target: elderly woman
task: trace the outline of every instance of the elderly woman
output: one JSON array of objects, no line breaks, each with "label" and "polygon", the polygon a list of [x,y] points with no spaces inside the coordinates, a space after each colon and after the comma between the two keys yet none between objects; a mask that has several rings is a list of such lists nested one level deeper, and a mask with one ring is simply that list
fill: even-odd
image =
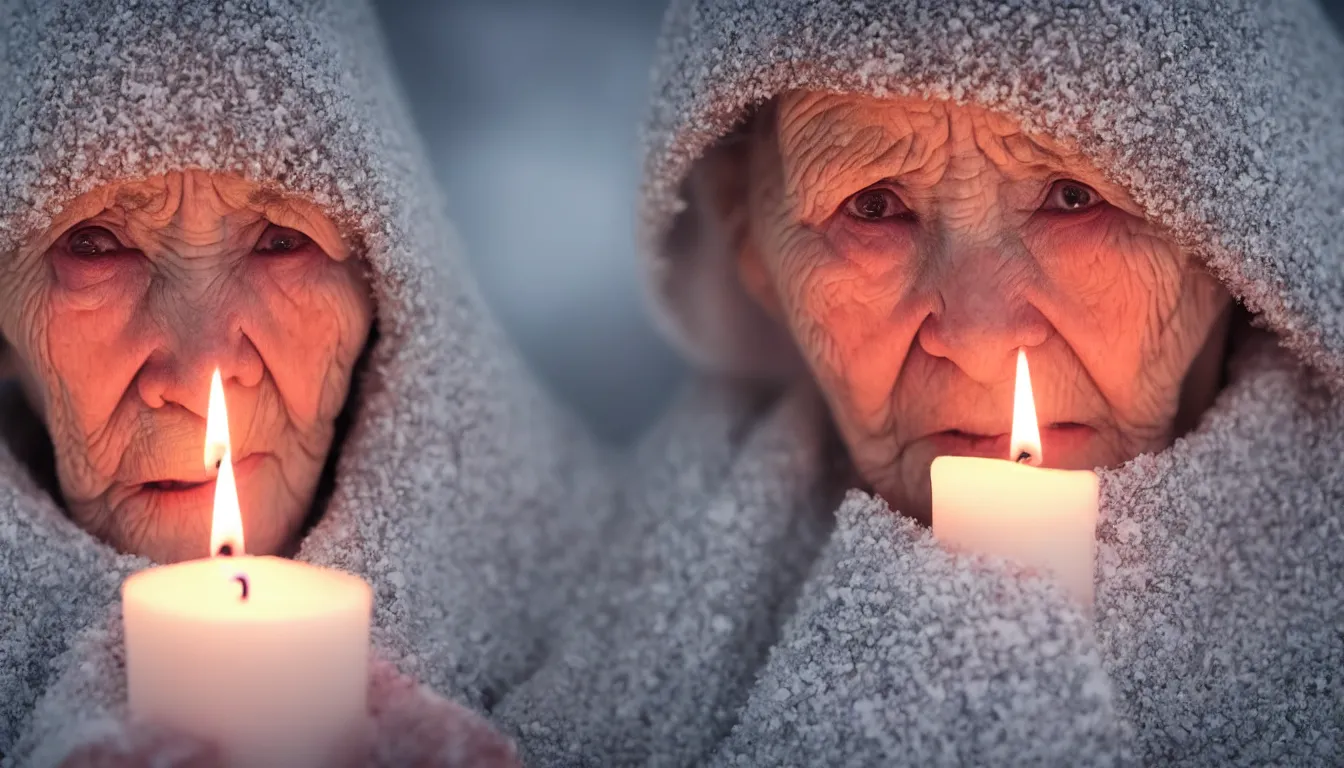
[{"label": "elderly woman", "polygon": [[201,461],[211,373],[223,377],[248,553],[283,555],[360,574],[374,586],[375,667],[370,702],[381,728],[376,760],[388,764],[507,763],[511,747],[467,710],[416,687],[402,673],[481,711],[530,672],[605,508],[590,475],[597,457],[533,389],[485,312],[454,251],[455,240],[385,61],[370,11],[358,3],[146,4],[117,14],[78,3],[45,3],[7,17],[0,124],[0,358],[7,376],[0,397],[0,616],[0,752],[9,764],[51,765],[65,759],[147,761],[173,753],[173,738],[125,727],[118,587],[127,574],[150,564],[207,556],[214,482]]},{"label": "elderly woman", "polygon": [[[503,703],[510,719],[534,726],[525,748],[542,763],[586,753],[597,763],[756,765],[1338,764],[1344,751],[1344,530],[1339,456],[1344,452],[1344,186],[1335,168],[1344,151],[1344,48],[1314,3],[1001,4],[682,0],[666,16],[648,143],[643,221],[655,300],[673,335],[707,373],[641,452],[621,551],[585,596],[594,620],[568,628],[568,648]],[[1047,466],[1102,468],[1095,608],[1087,613],[1049,580],[1002,562],[945,552],[930,535],[929,462],[938,455],[1007,456],[1017,350],[1030,356]]]}]

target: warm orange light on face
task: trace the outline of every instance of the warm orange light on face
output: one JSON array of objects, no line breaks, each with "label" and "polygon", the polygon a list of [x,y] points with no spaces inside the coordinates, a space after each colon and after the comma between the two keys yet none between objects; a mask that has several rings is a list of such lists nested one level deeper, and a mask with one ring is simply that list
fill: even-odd
[{"label": "warm orange light on face", "polygon": [[1039,467],[1043,461],[1040,435],[1029,370],[1024,348],[1020,348],[1018,352],[1014,401],[1014,406],[1009,459]]},{"label": "warm orange light on face", "polygon": [[205,450],[205,460],[207,468],[214,468],[218,463],[211,533],[210,555],[230,554],[236,556],[244,554],[242,522],[236,486],[232,467],[231,448],[228,432],[228,421],[221,377],[218,369],[213,373],[208,410]]}]

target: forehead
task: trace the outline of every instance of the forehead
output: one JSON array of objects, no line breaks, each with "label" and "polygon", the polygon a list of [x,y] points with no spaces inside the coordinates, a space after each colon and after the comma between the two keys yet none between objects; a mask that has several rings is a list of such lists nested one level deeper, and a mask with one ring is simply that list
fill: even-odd
[{"label": "forehead", "polygon": [[258,185],[239,177],[195,171],[186,171],[115,185],[110,195],[109,207],[119,209],[127,215],[143,219],[146,223],[164,226],[176,223],[188,223],[199,218],[254,217],[262,215],[266,205],[274,196],[267,196]]},{"label": "forehead", "polygon": [[1068,161],[1073,154],[1049,137],[1025,134],[1015,118],[971,105],[959,105],[948,101],[906,98],[881,99],[858,95],[803,91],[787,93],[780,98],[776,123],[781,144],[790,151],[817,151],[827,145],[857,151],[889,150],[892,144],[907,143],[926,152],[912,152],[911,161],[929,160],[934,148],[950,145],[953,150],[962,152],[979,151],[1000,164],[1060,164]]}]

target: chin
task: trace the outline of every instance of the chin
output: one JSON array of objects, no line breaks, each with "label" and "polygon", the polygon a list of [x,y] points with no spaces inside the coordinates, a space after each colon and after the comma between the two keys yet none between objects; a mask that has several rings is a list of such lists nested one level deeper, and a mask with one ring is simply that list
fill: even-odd
[{"label": "chin", "polygon": [[925,527],[931,526],[932,513],[931,489],[926,465],[923,475],[922,484],[917,480],[912,483],[891,484],[886,487],[876,485],[876,491],[888,504],[894,513],[910,518]]},{"label": "chin", "polygon": [[267,454],[253,473],[237,475],[239,499],[242,515],[246,553],[256,555],[287,555],[293,549],[310,508],[317,480],[315,472],[309,487],[304,489],[302,502],[291,495],[279,462],[274,456]]}]

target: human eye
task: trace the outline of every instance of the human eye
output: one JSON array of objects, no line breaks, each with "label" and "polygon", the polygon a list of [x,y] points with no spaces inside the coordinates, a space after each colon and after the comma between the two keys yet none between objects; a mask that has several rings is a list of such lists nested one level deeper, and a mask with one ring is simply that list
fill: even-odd
[{"label": "human eye", "polygon": [[1068,213],[1084,211],[1106,202],[1102,196],[1089,186],[1073,179],[1063,179],[1054,181],[1040,209],[1044,210]]},{"label": "human eye", "polygon": [[254,252],[270,254],[280,254],[291,253],[301,250],[311,242],[310,238],[298,230],[271,224],[266,229],[259,238],[254,247]]},{"label": "human eye", "polygon": [[910,220],[914,218],[914,213],[905,204],[899,195],[887,183],[879,183],[866,188],[853,195],[844,202],[843,209],[848,216],[863,221],[879,221],[898,218]]},{"label": "human eye", "polygon": [[77,257],[90,258],[128,250],[111,231],[105,227],[94,225],[81,225],[71,229],[65,240],[65,250],[70,254]]}]

